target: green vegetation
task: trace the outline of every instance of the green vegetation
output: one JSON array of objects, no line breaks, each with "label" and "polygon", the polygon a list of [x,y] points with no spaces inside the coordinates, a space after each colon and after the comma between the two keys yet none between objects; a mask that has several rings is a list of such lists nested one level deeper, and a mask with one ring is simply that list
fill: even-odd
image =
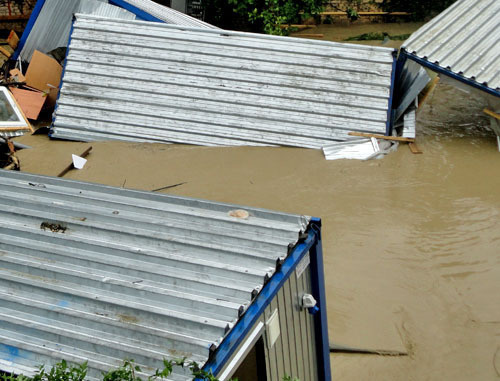
[{"label": "green vegetation", "polygon": [[[69,365],[64,359],[62,361],[53,366],[49,371],[46,371],[44,366],[40,366],[38,372],[35,376],[29,377],[22,375],[17,376],[7,374],[0,372],[0,381],[84,381],[87,375],[88,367],[87,362],[79,365]],[[188,362],[184,359],[171,361],[163,359],[163,370],[157,369],[154,374],[147,378],[148,381],[155,381],[164,380],[173,373],[174,367],[188,368],[194,380],[205,381],[218,381],[213,374],[202,370],[196,362]],[[141,373],[142,369],[131,360],[124,360],[123,364],[119,367],[102,374],[102,381],[143,381],[136,373]],[[282,381],[301,381],[296,378],[293,379],[289,376],[285,375]],[[230,381],[238,381],[236,378]]]},{"label": "green vegetation", "polygon": [[389,34],[385,32],[379,33],[381,32],[369,32],[371,33],[367,33],[356,36],[348,37],[350,38],[345,39],[345,41],[354,41],[377,40],[385,40],[386,38],[392,40],[400,40],[404,41],[410,37],[410,34],[393,35],[389,35]]},{"label": "green vegetation", "polygon": [[202,5],[204,9],[206,21],[226,29],[240,29],[278,35],[286,35],[290,32],[287,25],[297,23],[302,19],[306,19],[322,11],[323,0],[202,0]]}]

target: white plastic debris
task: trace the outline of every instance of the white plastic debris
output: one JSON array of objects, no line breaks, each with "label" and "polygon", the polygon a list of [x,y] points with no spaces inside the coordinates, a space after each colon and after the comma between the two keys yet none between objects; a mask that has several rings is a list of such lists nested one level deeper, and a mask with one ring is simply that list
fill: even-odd
[{"label": "white plastic debris", "polygon": [[87,162],[87,160],[81,157],[74,154],[72,154],[73,165],[75,169],[83,169],[85,165]]}]

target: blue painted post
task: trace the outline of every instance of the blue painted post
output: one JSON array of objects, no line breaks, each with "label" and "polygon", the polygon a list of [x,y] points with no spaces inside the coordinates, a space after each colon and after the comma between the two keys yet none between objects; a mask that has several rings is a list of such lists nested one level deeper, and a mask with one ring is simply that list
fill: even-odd
[{"label": "blue painted post", "polygon": [[318,366],[318,375],[320,381],[331,381],[331,376],[330,355],[328,329],[327,310],[323,258],[321,232],[321,220],[317,218],[313,218],[311,225],[312,230],[316,230],[316,241],[310,250],[312,287],[313,295],[318,304],[319,310],[314,316],[315,329],[316,347]]}]

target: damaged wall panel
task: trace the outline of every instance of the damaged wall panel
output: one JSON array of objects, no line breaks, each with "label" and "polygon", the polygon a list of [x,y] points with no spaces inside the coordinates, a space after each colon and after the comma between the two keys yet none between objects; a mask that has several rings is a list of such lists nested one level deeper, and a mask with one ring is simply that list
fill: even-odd
[{"label": "damaged wall panel", "polygon": [[168,142],[207,145],[283,145],[318,149],[334,141],[346,141],[349,130],[386,134],[392,99],[394,57],[392,49],[235,32],[185,28],[171,25],[134,21],[117,21],[77,14],[68,55],[62,87],[51,132],[52,137],[84,141],[109,139]]},{"label": "damaged wall panel", "polygon": [[459,0],[428,23],[412,34],[402,47],[402,56],[415,61],[422,65],[500,98],[500,0]]}]

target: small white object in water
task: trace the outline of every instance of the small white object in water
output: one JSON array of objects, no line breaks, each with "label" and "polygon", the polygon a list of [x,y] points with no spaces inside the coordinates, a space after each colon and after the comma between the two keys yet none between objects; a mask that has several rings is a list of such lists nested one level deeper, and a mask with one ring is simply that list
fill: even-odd
[{"label": "small white object in water", "polygon": [[87,160],[79,156],[72,154],[73,166],[77,169],[83,169],[83,168],[87,162]]}]

